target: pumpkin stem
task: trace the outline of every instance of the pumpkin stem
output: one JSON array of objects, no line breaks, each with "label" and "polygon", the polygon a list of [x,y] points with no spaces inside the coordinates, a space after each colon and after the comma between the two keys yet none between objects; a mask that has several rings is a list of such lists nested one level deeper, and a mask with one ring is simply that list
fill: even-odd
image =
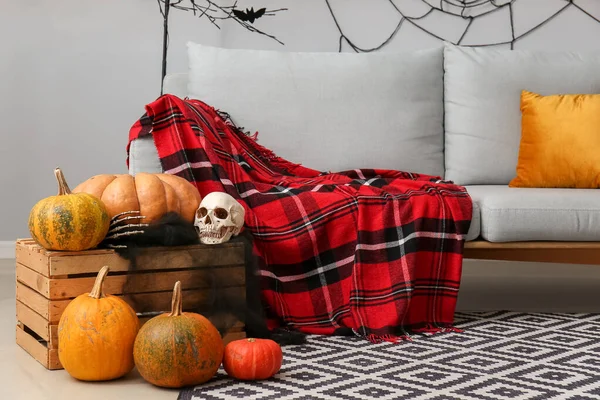
[{"label": "pumpkin stem", "polygon": [[168,316],[181,316],[182,314],[182,301],[181,284],[180,280],[175,283],[174,290],[172,300],[172,305],[171,312]]},{"label": "pumpkin stem", "polygon": [[103,298],[105,297],[103,291],[103,283],[105,278],[109,271],[109,267],[108,266],[104,266],[99,272],[97,276],[93,287],[89,295],[89,297],[97,299]]},{"label": "pumpkin stem", "polygon": [[58,195],[63,195],[70,194],[72,193],[67,183],[63,173],[61,169],[57,167],[56,169],[55,167],[54,173],[58,183]]},{"label": "pumpkin stem", "polygon": [[255,338],[248,338],[247,341],[251,343],[255,342],[256,341]]}]

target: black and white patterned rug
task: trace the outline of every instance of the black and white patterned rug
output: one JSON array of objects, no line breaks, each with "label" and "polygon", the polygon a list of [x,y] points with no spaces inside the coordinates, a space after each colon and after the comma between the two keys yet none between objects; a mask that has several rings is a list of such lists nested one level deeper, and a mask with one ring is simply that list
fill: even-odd
[{"label": "black and white patterned rug", "polygon": [[337,399],[350,400],[383,399],[438,400],[463,399],[500,400],[507,399],[540,400],[583,400],[600,399],[600,314],[527,314],[511,312],[486,312],[480,313],[461,313],[456,315],[457,326],[464,329],[465,333],[449,333],[430,336],[415,336],[411,342],[372,344],[362,339],[350,337],[311,336],[307,345],[284,347],[284,362],[280,372],[269,380],[254,382],[241,382],[227,377],[221,368],[215,378],[204,385],[182,391],[178,400],[244,399],[248,400]]}]

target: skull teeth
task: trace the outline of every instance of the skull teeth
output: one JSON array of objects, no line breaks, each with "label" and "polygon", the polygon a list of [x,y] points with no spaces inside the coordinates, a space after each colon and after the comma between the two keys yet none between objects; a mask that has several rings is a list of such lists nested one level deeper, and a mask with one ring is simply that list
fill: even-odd
[{"label": "skull teeth", "polygon": [[205,238],[216,238],[220,239],[226,236],[226,234],[232,231],[233,231],[233,227],[222,227],[218,230],[216,230],[209,226],[205,226],[203,227],[199,227],[199,236]]},{"label": "skull teeth", "polygon": [[201,233],[202,238],[203,237],[207,237],[220,238],[224,236],[220,234],[211,232],[203,232],[205,233]]}]

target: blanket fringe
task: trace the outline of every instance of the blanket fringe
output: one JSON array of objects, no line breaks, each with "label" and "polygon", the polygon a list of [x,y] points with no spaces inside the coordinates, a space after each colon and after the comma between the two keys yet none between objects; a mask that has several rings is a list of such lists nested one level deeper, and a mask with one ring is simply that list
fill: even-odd
[{"label": "blanket fringe", "polygon": [[244,127],[238,126],[235,123],[229,113],[211,107],[214,111],[220,118],[222,122],[228,126],[242,138],[247,138],[251,139],[251,143],[247,142],[246,143],[253,146],[254,150],[258,151],[263,158],[270,161],[275,161],[280,159],[274,152],[258,144],[258,138],[259,132],[257,131],[252,135],[250,131],[246,131]]},{"label": "blanket fringe", "polygon": [[365,337],[368,341],[369,341],[374,344],[376,344],[384,342],[395,343],[393,344],[403,341],[412,341],[412,338],[408,335],[403,335],[399,336],[395,335],[378,335],[370,334]]},{"label": "blanket fringe", "polygon": [[423,327],[419,328],[415,328],[410,331],[420,334],[431,335],[442,333],[454,332],[457,333],[463,333],[465,330],[451,326],[443,327],[439,326],[435,326],[432,324],[428,324]]},{"label": "blanket fringe", "polygon": [[404,333],[399,335],[385,334],[386,335],[367,334],[367,335],[358,333],[355,329],[352,330],[356,336],[365,339],[374,344],[378,344],[384,342],[394,343],[394,344],[405,341],[412,342],[413,340],[412,335],[418,334],[425,336],[430,336],[442,333],[463,333],[465,330],[452,326],[438,326],[430,323],[418,328],[412,328],[408,330],[403,330]]},{"label": "blanket fringe", "polygon": [[[258,136],[259,132],[257,131],[253,134],[249,131],[245,131],[245,127],[238,127],[234,122],[230,114],[224,111],[212,108],[222,121],[231,128],[239,133],[244,135],[256,142],[258,140]],[[217,117],[215,117],[215,121],[218,122]]]},{"label": "blanket fringe", "polygon": [[454,327],[445,327],[447,328],[443,328],[442,332],[449,332],[460,333],[464,333],[464,330],[460,328]]}]

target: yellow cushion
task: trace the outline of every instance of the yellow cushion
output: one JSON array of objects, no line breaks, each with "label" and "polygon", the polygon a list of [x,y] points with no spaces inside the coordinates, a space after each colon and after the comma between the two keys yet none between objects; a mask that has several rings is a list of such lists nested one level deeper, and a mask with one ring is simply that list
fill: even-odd
[{"label": "yellow cushion", "polygon": [[544,96],[527,91],[521,91],[522,132],[516,176],[509,184],[510,187],[592,188],[600,188],[600,94],[576,94]]}]

